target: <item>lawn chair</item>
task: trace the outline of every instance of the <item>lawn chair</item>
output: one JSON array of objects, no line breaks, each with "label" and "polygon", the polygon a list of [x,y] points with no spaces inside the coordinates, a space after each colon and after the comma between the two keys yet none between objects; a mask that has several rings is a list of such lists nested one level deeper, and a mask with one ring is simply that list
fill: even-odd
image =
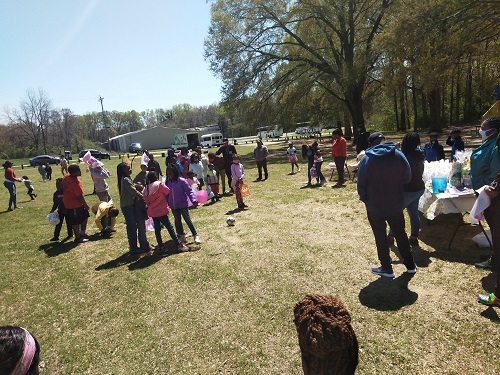
[{"label": "lawn chair", "polygon": [[362,158],[365,154],[365,151],[362,151],[357,155],[356,160],[355,160],[349,164],[345,163],[347,164],[346,166],[352,173],[352,177],[351,179],[354,183],[357,176],[359,163]]},{"label": "lawn chair", "polygon": [[[337,168],[334,162],[328,163],[331,170],[331,175],[329,181],[332,181]],[[344,165],[344,170],[346,171],[349,178],[350,179],[351,179],[351,175],[347,162],[349,156],[347,156]]]}]

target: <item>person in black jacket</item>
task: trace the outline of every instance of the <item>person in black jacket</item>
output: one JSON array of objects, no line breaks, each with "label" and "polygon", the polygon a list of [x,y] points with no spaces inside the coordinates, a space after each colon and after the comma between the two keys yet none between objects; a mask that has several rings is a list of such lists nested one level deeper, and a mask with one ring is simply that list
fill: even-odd
[{"label": "person in black jacket", "polygon": [[[234,146],[229,144],[229,140],[225,137],[223,140],[223,145],[217,150],[216,155],[221,155],[222,153],[222,156],[225,162],[225,170],[229,186],[230,187],[232,186],[231,167],[233,160],[233,155],[237,154],[236,150]],[[230,189],[230,193],[233,193],[233,189],[231,187]]]},{"label": "person in black jacket", "polygon": [[359,125],[357,129],[358,132],[356,140],[356,153],[358,154],[362,151],[366,150],[369,147],[368,140],[370,133],[366,131],[365,127],[363,125]]},{"label": "person in black jacket", "polygon": [[456,151],[464,151],[465,147],[464,141],[463,140],[460,135],[461,134],[461,130],[457,128],[453,128],[448,137],[446,141],[446,144],[452,147],[450,161],[453,161]]},{"label": "person in black jacket", "polygon": [[58,241],[63,222],[66,219],[67,233],[67,239],[71,238],[73,235],[72,227],[66,218],[66,209],[63,200],[63,193],[62,178],[56,178],[56,190],[53,195],[53,205],[50,212],[56,212],[56,208],[59,215],[59,224],[56,225],[54,231],[54,237],[49,241]]}]

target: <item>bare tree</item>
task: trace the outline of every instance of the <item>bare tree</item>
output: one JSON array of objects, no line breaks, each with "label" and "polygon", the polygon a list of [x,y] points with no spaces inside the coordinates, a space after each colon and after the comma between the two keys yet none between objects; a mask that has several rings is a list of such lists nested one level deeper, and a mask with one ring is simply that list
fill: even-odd
[{"label": "bare tree", "polygon": [[15,109],[6,113],[10,124],[18,128],[27,136],[29,141],[33,144],[36,152],[40,153],[40,147],[43,147],[44,153],[47,153],[47,128],[50,122],[51,108],[51,102],[45,92],[41,89],[36,92],[30,89],[26,92],[27,98],[20,100],[19,109]]}]

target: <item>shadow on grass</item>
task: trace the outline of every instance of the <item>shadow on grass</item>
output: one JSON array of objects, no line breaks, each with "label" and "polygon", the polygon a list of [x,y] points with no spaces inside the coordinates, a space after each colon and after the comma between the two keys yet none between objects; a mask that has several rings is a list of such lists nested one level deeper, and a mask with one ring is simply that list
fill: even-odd
[{"label": "shadow on grass", "polygon": [[396,279],[392,279],[384,277],[380,277],[361,290],[359,294],[359,299],[362,305],[380,311],[395,311],[400,309],[405,306],[415,303],[418,298],[418,294],[408,289],[409,281],[413,278],[413,274],[404,273]]},{"label": "shadow on grass", "polygon": [[61,242],[53,242],[39,246],[39,250],[44,251],[48,257],[54,257],[68,252],[72,249],[79,245],[79,244],[73,242],[72,240],[68,242],[63,241]]},{"label": "shadow on grass", "polygon": [[[432,262],[431,257],[431,253],[424,250],[418,246],[412,246],[411,249],[415,264],[420,268],[427,267]],[[402,258],[397,247],[394,245],[390,246],[390,250],[398,257],[398,261],[393,261],[393,264],[403,264]]]},{"label": "shadow on grass", "polygon": [[493,307],[490,306],[480,313],[480,315],[498,324],[500,324],[500,316],[499,318],[498,311],[500,310],[497,310]]},{"label": "shadow on grass", "polygon": [[429,221],[421,216],[421,230],[419,238],[420,242],[434,249],[434,251],[429,253],[430,257],[439,259],[451,262],[455,262],[472,265],[479,261],[482,255],[490,255],[491,248],[480,248],[472,241],[472,237],[481,232],[480,227],[467,224],[459,226],[450,248],[452,249],[448,250],[449,242],[457,228],[459,214],[447,214],[445,215],[440,215],[433,220]]}]

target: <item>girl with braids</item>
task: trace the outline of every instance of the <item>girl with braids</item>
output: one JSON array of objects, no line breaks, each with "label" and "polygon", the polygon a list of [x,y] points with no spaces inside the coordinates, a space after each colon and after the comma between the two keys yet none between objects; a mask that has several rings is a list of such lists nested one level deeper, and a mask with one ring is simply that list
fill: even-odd
[{"label": "girl with braids", "polygon": [[[419,200],[423,193],[424,193],[425,187],[422,177],[424,170],[424,163],[425,157],[420,147],[420,138],[417,132],[410,132],[405,135],[401,144],[401,150],[407,159],[411,168],[412,176],[410,182],[404,186],[404,204],[410,219],[411,234],[409,238],[410,245],[414,246],[418,246],[418,236],[420,228],[420,218],[418,210],[418,206]],[[394,242],[394,233],[389,229],[389,241],[392,245]]]},{"label": "girl with braids", "polygon": [[0,327],[0,375],[39,375],[40,348],[39,343],[33,335],[24,328],[11,326]]},{"label": "girl with braids", "polygon": [[499,196],[500,188],[500,153],[500,117],[493,117],[485,120],[481,125],[480,133],[483,143],[478,148],[474,150],[471,156],[471,174],[472,186],[476,190],[486,185],[485,191],[491,200],[491,204],[484,212],[484,216],[490,228],[492,237],[493,251],[489,259],[485,262],[476,264],[479,268],[496,268],[496,284],[494,293],[478,296],[478,302],[490,306],[500,307],[500,218],[500,200]]}]

